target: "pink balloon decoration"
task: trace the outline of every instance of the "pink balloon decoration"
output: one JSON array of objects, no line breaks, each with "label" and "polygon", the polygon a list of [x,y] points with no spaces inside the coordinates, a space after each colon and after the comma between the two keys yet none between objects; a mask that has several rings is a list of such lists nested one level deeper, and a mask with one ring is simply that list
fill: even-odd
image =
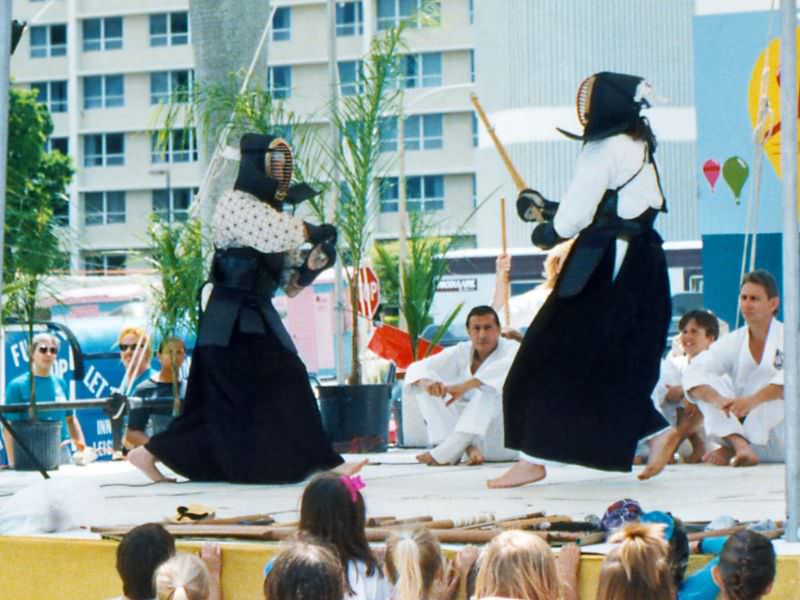
[{"label": "pink balloon decoration", "polygon": [[721,169],[720,163],[713,159],[709,159],[703,163],[703,172],[710,186],[712,192],[714,192],[715,185],[719,177]]}]

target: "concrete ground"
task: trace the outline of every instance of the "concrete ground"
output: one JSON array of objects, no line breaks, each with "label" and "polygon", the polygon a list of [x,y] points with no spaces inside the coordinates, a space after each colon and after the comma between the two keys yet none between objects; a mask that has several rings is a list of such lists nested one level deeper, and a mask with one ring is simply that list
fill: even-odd
[{"label": "concrete ground", "polygon": [[[400,449],[368,456],[374,462],[361,472],[366,485],[364,493],[369,515],[405,517],[429,515],[435,518],[466,518],[490,511],[503,518],[539,511],[581,519],[590,514],[601,515],[610,503],[624,497],[637,499],[645,510],[667,510],[686,520],[710,520],[725,513],[741,520],[783,519],[785,514],[784,465],[765,465],[739,469],[698,465],[669,465],[660,476],[647,482],[639,482],[633,473],[607,473],[566,465],[550,465],[546,481],[511,490],[488,490],[485,481],[502,473],[511,463],[498,463],[476,467],[424,467],[413,460],[418,450]],[[126,462],[99,462],[85,467],[65,466],[52,473],[52,480],[45,484],[37,472],[0,471],[0,532],[12,501],[16,508],[31,506],[13,494],[28,486],[37,485],[33,498],[47,498],[47,489],[53,489],[52,497],[76,511],[75,519],[85,526],[113,526],[162,520],[174,514],[178,505],[198,502],[215,508],[218,518],[268,512],[279,521],[296,521],[303,485],[248,485],[188,482],[148,485],[145,478]],[[61,535],[87,537],[86,531],[72,530]]]}]

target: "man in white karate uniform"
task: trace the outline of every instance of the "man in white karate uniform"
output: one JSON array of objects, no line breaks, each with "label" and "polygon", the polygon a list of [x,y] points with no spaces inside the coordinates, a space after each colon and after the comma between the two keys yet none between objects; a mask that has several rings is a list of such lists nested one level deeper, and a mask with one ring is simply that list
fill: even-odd
[{"label": "man in white karate uniform", "polygon": [[471,309],[466,322],[470,341],[460,343],[437,354],[411,364],[407,370],[403,392],[405,398],[415,397],[426,425],[430,443],[435,445],[434,449],[416,456],[419,462],[432,466],[458,464],[463,454],[467,453],[467,463],[471,465],[483,464],[484,460],[499,461],[516,459],[517,451],[505,449],[502,413],[502,386],[519,345],[516,341],[501,338],[499,318],[490,306],[479,306]]},{"label": "man in white karate uniform", "polygon": [[703,461],[717,465],[751,466],[761,462],[780,462],[784,460],[783,340],[783,324],[775,318],[779,303],[777,284],[771,274],[761,269],[745,274],[740,290],[739,303],[746,325],[725,336],[690,362],[683,376],[682,383],[689,399],[697,404],[703,413],[706,432],[709,438],[720,443],[721,447],[705,456]]}]

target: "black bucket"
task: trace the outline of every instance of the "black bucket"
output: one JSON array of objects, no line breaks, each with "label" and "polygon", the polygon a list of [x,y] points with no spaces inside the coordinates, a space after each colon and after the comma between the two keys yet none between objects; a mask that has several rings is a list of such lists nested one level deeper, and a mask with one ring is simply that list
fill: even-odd
[{"label": "black bucket", "polygon": [[[18,421],[11,423],[15,431],[22,441],[41,463],[45,470],[57,469],[60,463],[61,420],[41,420],[36,422]],[[15,470],[38,470],[39,466],[34,463],[28,454],[19,445],[15,439],[14,446]]]},{"label": "black bucket", "polygon": [[392,386],[388,384],[373,384],[369,385],[343,385],[318,387],[320,408],[323,425],[337,453],[362,453],[385,452],[388,447],[391,392]]}]

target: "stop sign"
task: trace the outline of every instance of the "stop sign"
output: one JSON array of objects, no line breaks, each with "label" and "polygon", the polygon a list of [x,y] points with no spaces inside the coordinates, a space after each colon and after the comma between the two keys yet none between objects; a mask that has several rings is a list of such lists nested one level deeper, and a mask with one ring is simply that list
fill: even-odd
[{"label": "stop sign", "polygon": [[369,267],[361,267],[357,272],[358,298],[358,313],[363,316],[369,319],[373,319],[380,301],[380,288],[378,279],[374,271]]}]

